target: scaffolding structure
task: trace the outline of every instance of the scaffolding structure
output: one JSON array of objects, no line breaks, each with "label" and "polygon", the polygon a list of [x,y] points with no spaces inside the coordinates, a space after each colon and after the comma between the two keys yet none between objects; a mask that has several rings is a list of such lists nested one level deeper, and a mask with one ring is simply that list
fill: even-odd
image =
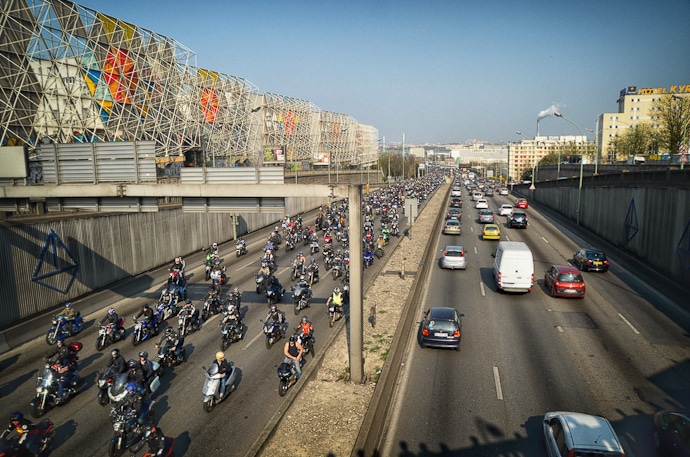
[{"label": "scaffolding structure", "polygon": [[258,88],[243,78],[197,67],[195,53],[175,40],[66,0],[3,0],[0,4],[0,146],[28,146],[32,151],[41,143],[50,144],[121,141],[154,141],[158,163],[185,161],[191,152],[207,166],[219,167],[270,162],[349,165],[375,162],[377,131],[373,127],[362,125],[348,115],[324,111],[307,101],[272,93],[259,94]]}]

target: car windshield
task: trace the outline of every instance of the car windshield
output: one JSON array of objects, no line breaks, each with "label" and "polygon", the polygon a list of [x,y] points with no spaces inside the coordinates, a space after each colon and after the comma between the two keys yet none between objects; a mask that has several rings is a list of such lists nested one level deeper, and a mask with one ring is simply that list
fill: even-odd
[{"label": "car windshield", "polygon": [[569,282],[578,283],[583,282],[583,278],[581,275],[569,273],[567,274],[563,274],[559,275],[559,281],[564,282]]},{"label": "car windshield", "polygon": [[443,320],[437,321],[431,320],[427,326],[429,330],[437,331],[450,332],[455,332],[457,329],[457,325],[453,321]]},{"label": "car windshield", "polygon": [[453,220],[449,220],[447,221],[446,222],[446,226],[457,226],[460,224],[457,221]]},{"label": "car windshield", "polygon": [[606,260],[606,256],[603,252],[591,251],[587,251],[585,256],[589,259],[604,260]]}]

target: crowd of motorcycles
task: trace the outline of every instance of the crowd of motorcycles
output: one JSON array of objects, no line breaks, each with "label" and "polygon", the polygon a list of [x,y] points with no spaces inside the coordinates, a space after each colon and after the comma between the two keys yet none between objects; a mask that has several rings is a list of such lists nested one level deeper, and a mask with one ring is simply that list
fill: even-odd
[{"label": "crowd of motorcycles", "polygon": [[[223,351],[242,339],[247,329],[240,316],[241,294],[236,286],[223,300],[222,288],[227,282],[226,268],[215,243],[207,249],[204,278],[212,284],[196,309],[187,298],[187,282],[184,262],[180,256],[176,258],[156,304],[133,317],[134,323],[130,338],[134,347],[163,333],[164,344],[156,344],[156,360],[151,361],[151,374],[135,385],[143,401],[143,408],[135,411],[126,400],[131,392],[132,372],[111,365],[97,374],[97,398],[100,405],[112,405],[109,411],[114,433],[108,448],[110,456],[122,456],[126,450],[136,454],[145,444],[145,434],[155,422],[152,399],[166,370],[185,361],[184,337],[202,328],[202,324],[214,315],[221,314],[219,348]],[[347,223],[348,201],[344,200],[320,209],[312,226],[303,226],[301,215],[291,218],[287,216],[270,234],[260,257],[261,268],[255,276],[256,294],[265,295],[269,311],[267,317],[261,320],[267,349],[286,337],[288,327],[284,313],[277,308],[283,301],[286,290],[275,276],[277,252],[283,245],[286,254],[292,251],[299,251],[291,265],[291,280],[296,282],[290,288],[295,315],[310,307],[313,297],[312,286],[320,281],[319,263],[316,259],[319,253],[326,273],[337,284],[333,291],[342,291],[342,303],[328,300],[327,313],[330,327],[345,316],[345,307],[349,301],[349,239]],[[46,343],[63,348],[57,357],[47,357],[43,369],[38,375],[36,393],[31,403],[31,415],[38,419],[53,407],[66,403],[84,389],[85,381],[78,374],[78,355],[83,347],[81,342],[66,343],[65,339],[79,334],[85,323],[78,313],[70,322],[64,317],[55,316],[46,335]],[[401,237],[400,222],[405,196],[414,196],[421,203],[441,182],[410,181],[407,188],[404,183],[364,195],[362,202],[363,230],[363,264],[366,269],[384,255],[391,236]],[[215,363],[206,370],[202,389],[204,410],[209,413],[235,389],[237,368],[230,364],[226,395],[221,394],[221,376]],[[95,349],[100,351],[127,338],[124,317],[119,317],[113,322],[99,323]],[[49,452],[54,434],[52,422],[45,420],[36,425],[38,447],[34,446],[28,455],[45,455]],[[279,393],[282,397],[296,381],[296,370],[289,362],[278,367]],[[304,348],[304,354],[315,354],[313,334],[302,334],[297,328],[294,336]],[[237,257],[249,254],[245,241],[240,237],[234,245]],[[168,437],[169,446],[163,455],[172,455],[172,438]],[[177,330],[172,329],[167,321],[177,318]],[[148,361],[148,352],[141,351],[142,361]],[[129,360],[126,367],[132,367],[141,361]],[[175,344],[165,337],[171,334],[177,339]],[[374,226],[377,215],[379,219],[378,231]],[[308,250],[309,259],[302,253]]]}]

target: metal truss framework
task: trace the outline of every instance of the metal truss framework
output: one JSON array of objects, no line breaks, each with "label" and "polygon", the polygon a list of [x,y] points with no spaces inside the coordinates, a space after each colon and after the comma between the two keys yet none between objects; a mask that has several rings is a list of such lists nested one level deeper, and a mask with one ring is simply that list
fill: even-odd
[{"label": "metal truss framework", "polygon": [[68,143],[112,141],[155,141],[156,157],[182,159],[188,151],[200,151],[213,166],[228,166],[231,162],[276,159],[275,152],[280,149],[286,162],[361,164],[375,162],[377,132],[373,127],[359,124],[348,115],[322,111],[308,101],[267,93],[259,95],[258,88],[244,79],[196,67],[196,54],[175,40],[65,0],[4,0],[0,5],[0,146],[28,145],[32,150],[40,142]]}]

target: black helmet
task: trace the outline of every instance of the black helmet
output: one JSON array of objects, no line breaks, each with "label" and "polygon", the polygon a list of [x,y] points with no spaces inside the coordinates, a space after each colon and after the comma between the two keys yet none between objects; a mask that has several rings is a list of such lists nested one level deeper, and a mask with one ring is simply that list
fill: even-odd
[{"label": "black helmet", "polygon": [[307,316],[302,316],[301,321],[303,323],[307,323],[308,319]]},{"label": "black helmet", "polygon": [[186,304],[190,304],[192,303],[190,299],[186,299],[185,302]]},{"label": "black helmet", "polygon": [[111,350],[111,356],[118,356],[120,354],[120,350],[117,348],[113,348],[115,349]]},{"label": "black helmet", "polygon": [[292,342],[296,342],[297,339],[295,335],[291,335],[289,338],[289,341]]},{"label": "black helmet", "polygon": [[275,304],[272,304],[270,310],[272,311],[270,312],[274,312],[278,309],[277,308]]},{"label": "black helmet", "polygon": [[148,354],[149,355],[147,351],[142,351],[139,353],[139,357],[148,358]]},{"label": "black helmet", "polygon": [[165,329],[165,334],[168,335],[172,333],[173,331],[172,326],[171,328],[170,326]]},{"label": "black helmet", "polygon": [[15,412],[11,414],[11,421],[21,421],[24,417],[22,413],[20,412]]},{"label": "black helmet", "polygon": [[147,303],[146,302],[143,306],[144,310],[145,309],[149,308],[149,304]]},{"label": "black helmet", "polygon": [[138,362],[135,360],[129,360],[127,364],[129,369],[136,369],[138,365]]}]

